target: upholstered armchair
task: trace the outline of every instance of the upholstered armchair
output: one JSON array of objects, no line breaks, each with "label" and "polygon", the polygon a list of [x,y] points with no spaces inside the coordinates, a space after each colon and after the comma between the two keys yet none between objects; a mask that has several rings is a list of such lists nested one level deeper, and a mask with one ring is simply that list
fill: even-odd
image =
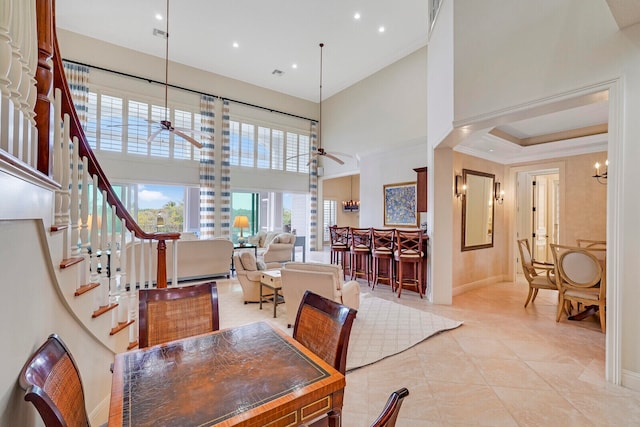
[{"label": "upholstered armchair", "polygon": [[293,247],[295,243],[296,237],[294,234],[288,233],[281,233],[276,236],[267,246],[263,254],[263,258],[265,263],[274,262],[284,262],[291,261]]},{"label": "upholstered armchair", "polygon": [[306,289],[310,291],[357,310],[360,302],[360,287],[357,281],[343,282],[342,266],[333,264],[306,263],[298,262],[287,262],[281,270],[282,290],[286,305],[288,327],[294,324],[299,306]]},{"label": "upholstered armchair", "polygon": [[262,271],[266,269],[275,269],[280,267],[281,263],[265,263],[256,259],[252,251],[244,251],[233,255],[237,279],[242,287],[244,303],[255,302],[259,302],[260,298],[260,281]]}]

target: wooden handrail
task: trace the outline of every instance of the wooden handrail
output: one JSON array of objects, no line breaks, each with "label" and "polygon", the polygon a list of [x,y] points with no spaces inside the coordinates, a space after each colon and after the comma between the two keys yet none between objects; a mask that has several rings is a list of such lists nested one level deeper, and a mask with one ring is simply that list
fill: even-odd
[{"label": "wooden handrail", "polygon": [[54,87],[60,89],[62,94],[62,112],[70,117],[70,138],[76,137],[79,143],[78,150],[80,157],[87,157],[89,176],[97,176],[98,188],[106,193],[108,203],[115,208],[116,216],[126,222],[126,228],[138,238],[158,241],[158,258],[157,287],[166,287],[166,241],[180,239],[180,232],[154,233],[145,232],[138,224],[125,207],[115,192],[110,182],[96,158],[88,142],[76,111],[64,71],[63,65],[57,38],[55,21],[55,0],[36,0],[37,12],[38,44],[38,66],[36,74],[37,85],[36,122],[39,137],[38,142],[38,170],[47,176],[51,176],[51,156],[53,143],[50,134],[50,104],[51,82]]}]

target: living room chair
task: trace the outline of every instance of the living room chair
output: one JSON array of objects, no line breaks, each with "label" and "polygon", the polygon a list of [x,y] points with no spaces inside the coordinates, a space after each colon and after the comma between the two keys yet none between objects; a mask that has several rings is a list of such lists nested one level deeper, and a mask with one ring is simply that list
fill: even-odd
[{"label": "living room chair", "polygon": [[519,239],[517,242],[520,255],[522,269],[529,286],[529,291],[524,306],[526,308],[529,302],[533,302],[537,296],[539,289],[557,290],[556,279],[554,273],[554,265],[535,261],[532,257],[528,239]]},{"label": "living room chair", "polygon": [[[422,280],[424,254],[422,251],[423,239],[423,230],[396,230],[396,245],[394,254],[394,258],[397,264],[397,271],[396,284],[399,298],[405,285],[414,286],[419,294],[421,299],[423,295]],[[405,264],[409,264],[413,269],[413,274],[405,270]]]},{"label": "living room chair", "polygon": [[281,271],[282,294],[286,302],[287,312],[287,323],[289,327],[295,324],[298,308],[307,290],[339,303],[357,310],[360,302],[360,284],[356,281],[343,281],[343,272],[340,265],[315,263],[290,262],[285,264]]},{"label": "living room chair", "polygon": [[391,393],[391,394],[378,418],[371,424],[371,427],[394,427],[396,424],[397,418],[404,399],[410,394],[407,388],[402,388]]},{"label": "living room chair", "polygon": [[140,289],[139,294],[139,347],[143,348],[187,337],[219,330],[219,317],[217,287],[214,281],[202,284],[182,287],[157,289]]},{"label": "living room chair", "polygon": [[19,376],[19,384],[25,391],[24,400],[32,403],[39,413],[46,427],[90,426],[86,410],[83,386],[77,366],[72,356],[64,343],[56,334],[52,334],[33,354],[25,364]]},{"label": "living room chair", "polygon": [[[378,283],[380,279],[387,280],[393,291],[395,291],[394,280],[394,260],[395,238],[395,229],[381,229],[371,228],[372,242],[372,250],[373,278],[372,291]],[[382,275],[380,271],[380,261],[387,263],[387,275]]]},{"label": "living room chair", "polygon": [[265,263],[256,259],[252,251],[244,251],[233,254],[234,265],[236,270],[236,276],[242,288],[244,304],[251,303],[258,303],[260,300],[260,283],[262,272],[267,269],[271,270],[280,268],[281,264],[277,262],[275,263]]},{"label": "living room chair", "polygon": [[372,272],[372,262],[371,247],[372,245],[371,228],[358,228],[350,227],[350,270],[351,280],[357,279],[358,276],[365,277],[368,285],[370,285]]},{"label": "living room chair", "polygon": [[580,310],[580,305],[584,307],[597,306],[598,310],[601,329],[604,334],[606,330],[606,285],[605,262],[601,260],[588,249],[575,247],[550,244],[555,263],[556,279],[559,293],[556,322],[560,321],[563,309],[570,316],[572,309],[571,302],[575,302]]},{"label": "living room chair", "polygon": [[330,249],[331,255],[331,264],[339,264],[342,266],[343,274],[343,279],[346,279],[346,271],[350,267],[346,265],[347,255],[350,249],[350,227],[338,227],[337,224],[329,227],[331,243]]},{"label": "living room chair", "polygon": [[309,291],[306,291],[299,306],[293,332],[293,338],[309,349],[314,353],[341,373],[345,375],[347,352],[352,325],[356,315],[356,310]]}]

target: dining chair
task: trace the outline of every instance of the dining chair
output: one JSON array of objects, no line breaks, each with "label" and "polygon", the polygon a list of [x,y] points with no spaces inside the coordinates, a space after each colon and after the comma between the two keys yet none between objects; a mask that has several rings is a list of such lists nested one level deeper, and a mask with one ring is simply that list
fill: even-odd
[{"label": "dining chair", "polygon": [[560,320],[563,310],[571,316],[572,307],[571,302],[575,302],[580,310],[580,304],[584,307],[598,306],[600,324],[603,334],[606,330],[606,284],[605,263],[601,260],[588,249],[562,245],[550,244],[555,263],[556,277],[559,293],[556,322]]},{"label": "dining chair", "polygon": [[332,264],[341,264],[343,271],[343,280],[346,280],[346,273],[348,266],[346,265],[347,255],[350,249],[350,227],[338,227],[337,224],[329,227],[331,243],[330,250]]},{"label": "dining chair", "polygon": [[358,311],[307,290],[304,295],[298,309],[293,332],[293,338],[309,349],[314,353],[344,375],[346,368],[346,360],[350,334],[353,322]]},{"label": "dining chair", "polygon": [[139,294],[139,346],[142,348],[182,338],[219,330],[219,318],[217,288],[215,281],[202,284],[182,287],[155,289],[140,289]]},{"label": "dining chair", "polygon": [[526,308],[529,302],[534,302],[537,296],[539,289],[544,289],[557,290],[556,279],[554,273],[554,264],[535,261],[532,257],[528,239],[519,239],[517,242],[520,255],[520,259],[523,272],[529,286],[529,292],[524,307]]},{"label": "dining chair", "polygon": [[580,239],[576,239],[576,243],[578,247],[584,248],[595,249],[602,249],[602,248],[606,249],[606,240],[600,240]]},{"label": "dining chair", "polygon": [[[394,269],[395,229],[383,229],[371,228],[372,244],[372,249],[371,249],[373,268],[373,278],[372,291],[378,283],[380,279],[387,280],[393,291],[395,291],[394,280]],[[380,261],[386,262],[387,266],[386,270],[388,274],[384,275],[380,273]]]},{"label": "dining chair", "polygon": [[19,376],[19,384],[25,391],[24,399],[31,402],[39,413],[46,427],[90,426],[86,410],[83,386],[77,366],[72,356],[63,341],[56,334],[52,334],[33,354],[25,364]]},{"label": "dining chair", "polygon": [[[398,297],[400,297],[402,290],[405,285],[415,286],[421,299],[423,294],[422,283],[422,278],[424,255],[422,248],[423,230],[398,230],[396,232],[396,245],[394,253],[394,259],[397,263],[396,274],[396,287],[398,290]],[[405,268],[406,263],[413,267],[412,276]]]},{"label": "dining chair", "polygon": [[371,425],[371,427],[394,427],[403,401],[409,394],[408,388],[402,388],[392,393],[387,401],[385,406],[380,414],[377,418]]},{"label": "dining chair", "polygon": [[371,247],[372,245],[371,228],[356,228],[350,227],[350,266],[351,280],[357,279],[358,276],[365,277],[368,285],[370,285],[372,269],[372,260]]}]

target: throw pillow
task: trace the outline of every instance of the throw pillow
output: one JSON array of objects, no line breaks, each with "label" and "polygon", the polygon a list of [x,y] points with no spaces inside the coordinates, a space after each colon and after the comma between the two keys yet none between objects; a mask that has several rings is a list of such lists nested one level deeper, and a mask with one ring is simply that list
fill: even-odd
[{"label": "throw pillow", "polygon": [[261,260],[257,260],[256,263],[258,271],[259,270],[266,270],[267,268],[266,264],[265,262]]},{"label": "throw pillow", "polygon": [[268,232],[266,235],[264,243],[264,247],[266,247],[278,236],[279,232]]},{"label": "throw pillow", "polygon": [[258,270],[256,262],[256,259],[253,253],[249,251],[243,251],[240,255],[240,259],[245,270],[250,271],[254,271]]}]

